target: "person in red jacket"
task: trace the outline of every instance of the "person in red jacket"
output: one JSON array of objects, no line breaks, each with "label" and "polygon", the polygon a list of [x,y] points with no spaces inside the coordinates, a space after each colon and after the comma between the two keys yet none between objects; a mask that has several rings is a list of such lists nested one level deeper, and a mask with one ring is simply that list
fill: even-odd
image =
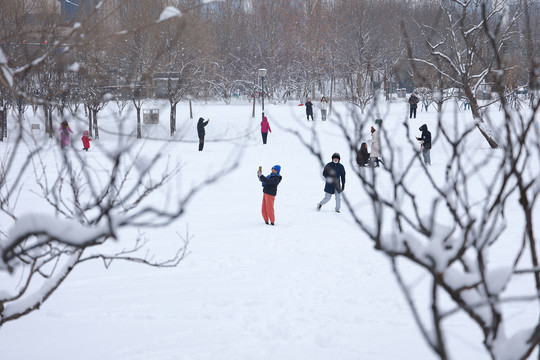
[{"label": "person in red jacket", "polygon": [[83,150],[88,151],[90,147],[90,141],[92,141],[92,139],[90,138],[88,130],[84,130],[86,131],[83,131],[83,135],[81,138],[83,145]]},{"label": "person in red jacket", "polygon": [[267,144],[267,140],[268,132],[272,132],[267,118],[265,115],[261,123],[261,132],[262,136],[263,144]]}]

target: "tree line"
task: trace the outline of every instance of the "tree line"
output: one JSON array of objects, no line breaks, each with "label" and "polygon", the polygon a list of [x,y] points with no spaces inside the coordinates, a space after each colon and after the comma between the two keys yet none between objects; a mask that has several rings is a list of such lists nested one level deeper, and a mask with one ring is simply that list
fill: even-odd
[{"label": "tree line", "polygon": [[[538,128],[539,49],[538,1],[492,0],[436,0],[414,1],[370,0],[233,0],[223,1],[105,0],[89,12],[67,21],[32,2],[0,0],[0,95],[2,110],[14,109],[17,137],[0,162],[0,207],[7,224],[42,223],[20,216],[15,206],[28,171],[32,171],[51,210],[60,216],[93,231],[92,236],[76,243],[36,225],[14,236],[0,226],[0,272],[14,280],[0,291],[0,326],[37,310],[60,285],[76,265],[86,261],[131,261],[159,267],[174,266],[182,260],[189,234],[182,238],[177,251],[170,259],[156,261],[136,252],[146,248],[146,238],[137,238],[133,246],[112,254],[100,248],[124,228],[165,226],[181,216],[193,195],[222,176],[220,171],[171,201],[171,209],[141,206],[181,170],[159,162],[160,155],[136,168],[127,145],[125,151],[111,151],[106,164],[90,168],[79,155],[68,161],[64,152],[58,173],[49,174],[41,156],[46,153],[41,144],[24,143],[23,114],[29,108],[42,111],[47,130],[52,137],[54,110],[62,117],[86,107],[89,130],[98,138],[98,113],[110,101],[116,101],[120,113],[129,103],[136,108],[138,125],[143,101],[156,96],[167,97],[171,106],[171,135],[175,133],[177,104],[182,100],[217,98],[229,101],[236,94],[248,96],[260,90],[257,68],[269,69],[264,86],[271,101],[320,96],[344,100],[370,111],[383,93],[389,100],[396,88],[417,89],[425,100],[434,102],[440,110],[452,87],[469,103],[476,124],[455,135],[455,120],[438,116],[436,140],[451,150],[442,180],[426,167],[403,166],[402,151],[383,135],[386,166],[377,172],[352,171],[360,179],[376,222],[366,221],[364,210],[345,199],[361,232],[372,240],[376,249],[386,254],[427,345],[442,359],[450,358],[446,321],[456,313],[465,313],[481,332],[485,352],[492,359],[503,358],[501,350],[513,344],[513,358],[525,359],[539,346],[540,328],[536,319],[514,338],[506,338],[504,328],[514,311],[506,305],[539,303],[540,263],[536,249],[535,206],[540,195],[536,165],[539,157]],[[515,235],[518,251],[508,256],[511,262],[499,287],[492,283],[499,273],[491,267],[488,256],[493,245],[506,240]],[[430,281],[428,318],[415,293],[406,278],[409,268],[401,264],[415,265]],[[498,152],[471,151],[467,141],[475,126]],[[343,123],[343,138],[354,154],[359,145],[366,122],[357,121],[353,135]],[[530,110],[517,114],[508,99],[520,88],[528,92]],[[505,123],[494,134],[486,107],[499,100]],[[530,293],[508,298],[504,290],[522,277],[528,277]],[[424,176],[436,196],[421,201],[413,190],[418,176]],[[523,224],[508,235],[506,215],[510,211]],[[28,146],[29,153],[22,163],[16,156],[18,146]],[[499,163],[491,179],[484,169],[492,160]],[[410,140],[416,155],[405,162],[411,165],[419,162],[417,144]],[[324,165],[317,146],[300,137]],[[379,186],[381,178],[393,185],[393,192]],[[480,93],[495,92],[495,99],[486,102]],[[430,256],[435,245],[444,256]],[[442,225],[437,214],[453,222]],[[148,174],[162,174],[156,183]],[[396,229],[391,237],[385,232],[388,228]],[[104,168],[109,179],[101,181]],[[432,208],[426,217],[425,206]],[[409,130],[406,118],[402,125]]]}]

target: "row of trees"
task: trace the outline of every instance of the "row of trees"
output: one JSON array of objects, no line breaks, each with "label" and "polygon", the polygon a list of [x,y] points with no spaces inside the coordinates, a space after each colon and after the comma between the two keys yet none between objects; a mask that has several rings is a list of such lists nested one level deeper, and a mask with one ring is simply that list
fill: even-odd
[{"label": "row of trees", "polygon": [[[181,170],[154,159],[138,163],[129,157],[129,144],[122,144],[98,170],[85,166],[82,160],[62,162],[59,173],[50,178],[41,159],[43,149],[32,146],[24,162],[17,158],[17,148],[25,143],[21,116],[28,105],[43,108],[47,127],[52,135],[52,113],[53,109],[76,111],[81,105],[87,108],[89,130],[98,136],[98,113],[107,101],[116,100],[121,108],[130,101],[137,110],[139,125],[142,102],[153,94],[155,78],[164,78],[171,109],[171,134],[175,134],[175,107],[183,98],[218,96],[226,100],[236,92],[250,94],[258,85],[257,68],[268,68],[268,95],[275,101],[323,94],[344,99],[371,113],[376,107],[376,90],[392,91],[393,82],[411,83],[439,94],[448,87],[457,87],[470,103],[477,126],[493,147],[501,147],[499,172],[488,185],[478,167],[467,166],[471,158],[462,158],[471,129],[454,135],[452,122],[441,118],[435,138],[450,145],[452,153],[443,184],[425,168],[423,174],[435,192],[428,218],[423,205],[409,187],[418,175],[403,167],[399,149],[390,148],[385,156],[386,168],[368,174],[357,172],[372,203],[375,223],[366,222],[350,204],[361,231],[388,255],[427,343],[441,359],[449,358],[444,321],[459,310],[468,315],[483,333],[487,352],[494,358],[499,358],[498,346],[504,345],[504,287],[494,288],[486,254],[503,236],[504,215],[512,199],[520,198],[523,226],[520,251],[514,256],[504,286],[521,274],[531,275],[534,281],[531,296],[523,296],[517,301],[538,301],[540,278],[533,214],[540,193],[528,165],[539,158],[538,124],[533,121],[538,110],[538,97],[530,97],[531,113],[516,120],[505,98],[508,89],[527,87],[532,95],[539,89],[538,42],[538,4],[534,1],[431,0],[417,1],[228,0],[202,5],[200,1],[105,1],[91,12],[67,24],[52,15],[31,26],[25,22],[28,4],[14,0],[0,0],[3,15],[0,24],[0,94],[17,109],[19,138],[1,161],[0,195],[2,214],[17,233],[0,228],[0,275],[17,273],[0,293],[0,325],[36,310],[58,287],[78,263],[94,259],[138,261],[157,266],[176,265],[183,255],[183,245],[172,259],[157,262],[135,256],[143,242],[116,254],[101,252],[100,247],[116,237],[122,228],[166,225],[181,216],[190,198],[214,177],[170,201],[171,209],[156,208],[145,202]],[[70,223],[82,226],[92,235],[76,242],[67,234],[59,234],[37,218],[21,217],[16,210],[17,198],[30,166],[42,185],[43,196],[54,212]],[[419,316],[420,310],[399,266],[401,261],[417,265],[432,279],[430,319]],[[476,98],[478,88],[489,82],[500,100],[506,121],[498,140],[491,132],[484,104]],[[515,358],[526,358],[538,344],[538,329],[529,328]],[[353,137],[345,130],[343,136],[354,152],[359,145],[362,122]],[[440,212],[454,220],[449,229],[438,223],[435,215]],[[444,257],[429,257],[425,249],[436,244]],[[485,193],[471,195],[473,181],[485,184]],[[379,177],[392,182],[394,192],[379,188]],[[525,255],[530,255],[531,268],[518,268]],[[464,280],[457,286],[448,275],[457,274]],[[390,227],[398,230],[393,238],[384,233]],[[443,308],[447,301],[453,301],[455,311]],[[148,176],[151,172],[163,174],[159,180]],[[435,101],[442,102],[445,96],[434,96]],[[412,164],[420,157],[405,160]],[[490,153],[479,164],[492,158]],[[59,219],[45,218],[53,224]]]},{"label": "row of trees", "polygon": [[[166,226],[180,217],[193,195],[217,179],[222,170],[201,179],[195,185],[182,187],[182,194],[173,195],[174,191],[169,191],[166,201],[155,201],[159,194],[180,171],[181,167],[169,158],[164,150],[142,156],[131,139],[119,136],[117,144],[102,156],[99,164],[73,153],[51,151],[47,143],[35,138],[24,124],[24,112],[30,107],[43,110],[43,119],[49,133],[53,134],[52,113],[58,109],[62,118],[76,112],[81,105],[87,108],[90,129],[97,135],[97,114],[111,97],[111,85],[124,79],[129,96],[118,98],[119,103],[127,99],[140,108],[145,75],[164,54],[154,54],[154,58],[138,44],[134,47],[135,40],[155,33],[154,28],[172,26],[181,38],[182,26],[174,27],[167,14],[181,14],[177,8],[167,8],[168,3],[146,2],[148,6],[155,4],[152,12],[145,12],[147,18],[137,20],[137,12],[127,12],[134,1],[110,2],[109,10],[115,15],[113,23],[125,30],[109,28],[110,19],[98,9],[68,24],[60,24],[58,18],[44,16],[36,23],[26,24],[28,2],[1,0],[0,63],[0,90],[2,110],[12,107],[10,126],[10,142],[1,144],[0,173],[0,326],[36,311],[58,288],[77,266],[89,261],[102,261],[107,267],[114,261],[129,261],[157,267],[176,266],[183,258],[191,235],[177,234],[178,242],[176,249],[163,257],[153,255],[151,240],[144,235],[143,229]],[[41,195],[44,205],[36,208],[33,214],[22,214],[19,209],[20,193],[27,192],[28,178],[34,178],[36,187],[32,189]],[[196,12],[200,4],[188,4],[182,10],[182,21],[189,22],[191,12]],[[130,229],[137,233],[131,238],[125,234]],[[116,247],[113,241],[121,238],[121,243]],[[127,7],[115,8],[123,3]]]},{"label": "row of trees", "polygon": [[[416,88],[423,87],[442,94],[444,89],[455,87],[469,101],[475,118],[482,120],[481,107],[477,100],[479,90],[495,83],[490,69],[497,65],[490,46],[490,35],[500,41],[501,51],[507,74],[504,85],[510,92],[520,87],[536,92],[534,75],[527,72],[527,65],[539,56],[532,49],[538,48],[540,5],[534,1],[503,0],[493,2],[475,1],[433,0],[420,2],[383,0],[378,1],[264,0],[237,0],[217,1],[202,7],[200,1],[131,1],[109,0],[89,14],[67,23],[59,15],[43,19],[38,31],[24,23],[30,9],[22,1],[2,0],[2,8],[11,15],[2,21],[2,48],[12,69],[25,69],[16,73],[18,89],[12,94],[15,99],[22,94],[34,94],[50,114],[51,107],[76,109],[83,103],[89,110],[89,130],[97,131],[97,115],[106,100],[131,101],[137,110],[139,125],[141,105],[144,99],[158,95],[168,97],[171,107],[171,136],[176,130],[176,105],[183,99],[217,97],[229,102],[234,94],[250,95],[259,90],[258,68],[268,68],[267,93],[271,101],[321,96],[348,101],[364,110],[380,90],[388,97],[398,87]],[[159,21],[162,9],[174,5],[182,15],[166,21]],[[480,128],[492,146],[498,145],[487,129]],[[489,36],[483,29],[493,23],[499,24]],[[23,67],[37,58],[41,59],[37,66]],[[522,22],[525,8],[528,19]]]}]

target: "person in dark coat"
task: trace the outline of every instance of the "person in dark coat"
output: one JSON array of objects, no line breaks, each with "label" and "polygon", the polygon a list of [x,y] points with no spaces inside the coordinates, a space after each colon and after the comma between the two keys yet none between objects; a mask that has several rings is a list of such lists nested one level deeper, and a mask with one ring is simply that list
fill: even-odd
[{"label": "person in dark coat", "polygon": [[417,140],[420,141],[424,162],[427,165],[431,165],[430,155],[430,151],[432,146],[431,136],[431,132],[428,129],[426,124],[423,124],[419,129],[422,133],[420,137],[416,137]]},{"label": "person in dark coat", "polygon": [[410,118],[412,118],[414,114],[414,118],[416,118],[417,106],[417,105],[419,102],[419,98],[413,93],[412,93],[408,101],[410,105]]},{"label": "person in dark coat", "polygon": [[313,121],[314,120],[313,115],[313,105],[309,98],[307,99],[305,103],[306,111],[307,120],[309,121],[309,117],[311,116],[311,120]]},{"label": "person in dark coat", "polygon": [[367,143],[363,142],[357,155],[357,159],[356,160],[358,165],[363,167],[367,166],[369,162],[370,154],[368,151]]},{"label": "person in dark coat", "polygon": [[327,203],[331,198],[334,193],[336,200],[336,204],[335,211],[339,213],[341,204],[341,192],[343,192],[345,187],[345,177],[346,173],[344,167],[340,162],[340,157],[339,153],[334,153],[332,156],[332,162],[329,162],[325,167],[323,171],[323,175],[326,180],[326,184],[324,189],[325,197],[317,205],[317,210],[319,211],[323,205]]},{"label": "person in dark coat", "polygon": [[197,124],[197,129],[199,140],[199,151],[202,151],[204,146],[205,128],[205,127],[208,123],[210,120],[209,118],[206,122],[202,117],[200,117]]},{"label": "person in dark coat", "polygon": [[282,180],[282,176],[280,175],[281,167],[280,165],[274,165],[272,169],[271,173],[266,177],[262,175],[262,171],[259,169],[257,173],[258,177],[262,184],[263,188],[262,215],[264,220],[266,224],[275,225],[275,220],[274,203],[277,192],[277,187]]}]

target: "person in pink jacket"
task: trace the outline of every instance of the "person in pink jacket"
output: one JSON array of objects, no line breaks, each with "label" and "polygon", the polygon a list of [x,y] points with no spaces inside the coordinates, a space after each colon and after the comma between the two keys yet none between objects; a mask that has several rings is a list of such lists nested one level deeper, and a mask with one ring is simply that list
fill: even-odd
[{"label": "person in pink jacket", "polygon": [[263,144],[267,144],[267,140],[268,132],[272,132],[267,118],[266,115],[263,119],[263,120],[261,123],[261,132],[262,136]]},{"label": "person in pink jacket", "polygon": [[69,132],[73,133],[66,120],[64,120],[61,124],[61,125],[58,131],[60,132],[61,148],[63,149],[69,146],[70,143]]}]

